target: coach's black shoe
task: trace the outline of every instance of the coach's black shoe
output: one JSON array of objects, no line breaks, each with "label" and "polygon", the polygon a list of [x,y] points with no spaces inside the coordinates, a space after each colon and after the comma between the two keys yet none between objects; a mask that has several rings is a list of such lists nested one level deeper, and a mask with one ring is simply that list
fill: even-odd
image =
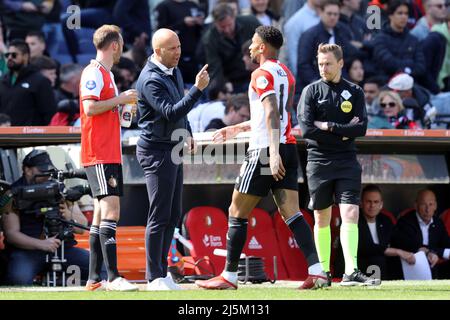
[{"label": "coach's black shoe", "polygon": [[344,274],[341,282],[340,283],[341,286],[376,286],[381,284],[381,280],[379,279],[372,278],[367,276],[357,269],[355,269],[355,271],[350,275],[348,275]]}]

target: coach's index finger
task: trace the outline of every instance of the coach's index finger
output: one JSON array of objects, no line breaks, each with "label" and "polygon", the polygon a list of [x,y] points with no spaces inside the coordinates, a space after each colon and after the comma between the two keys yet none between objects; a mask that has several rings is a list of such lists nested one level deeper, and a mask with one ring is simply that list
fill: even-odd
[{"label": "coach's index finger", "polygon": [[202,72],[203,74],[204,70],[205,72],[208,67],[208,64],[205,64],[202,68],[199,73],[201,74]]}]

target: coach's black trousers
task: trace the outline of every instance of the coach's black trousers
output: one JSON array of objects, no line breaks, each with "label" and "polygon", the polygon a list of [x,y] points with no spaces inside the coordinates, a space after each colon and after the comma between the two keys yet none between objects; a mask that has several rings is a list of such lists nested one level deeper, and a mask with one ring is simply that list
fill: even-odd
[{"label": "coach's black trousers", "polygon": [[174,163],[171,158],[171,148],[167,150],[161,150],[153,148],[147,148],[137,145],[136,153],[138,161],[144,170],[149,201],[149,207],[146,230],[146,278],[150,281],[167,275],[167,258],[173,236],[174,230],[178,223],[181,216],[182,204],[183,170],[183,165]]}]

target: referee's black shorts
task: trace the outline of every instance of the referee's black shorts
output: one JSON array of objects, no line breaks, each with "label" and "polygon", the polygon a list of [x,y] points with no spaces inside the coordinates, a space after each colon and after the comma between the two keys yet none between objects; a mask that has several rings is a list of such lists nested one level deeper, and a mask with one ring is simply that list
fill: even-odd
[{"label": "referee's black shorts", "polygon": [[268,194],[270,190],[283,189],[298,190],[298,172],[299,162],[296,144],[280,144],[279,151],[286,173],[285,177],[282,180],[276,181],[271,173],[269,159],[269,147],[266,148],[251,150],[247,152],[244,162],[241,168],[240,173],[236,180],[235,189],[241,193],[264,197]]},{"label": "referee's black shorts", "polygon": [[122,164],[97,164],[95,165],[85,167],[85,169],[89,184],[92,192],[92,197],[100,199],[107,196],[123,196],[123,183]]},{"label": "referee's black shorts", "polygon": [[360,205],[361,177],[362,170],[359,162],[355,159],[346,159],[343,160],[308,161],[306,168],[307,179],[310,196],[309,208],[316,210],[326,209],[333,204],[351,204]]}]

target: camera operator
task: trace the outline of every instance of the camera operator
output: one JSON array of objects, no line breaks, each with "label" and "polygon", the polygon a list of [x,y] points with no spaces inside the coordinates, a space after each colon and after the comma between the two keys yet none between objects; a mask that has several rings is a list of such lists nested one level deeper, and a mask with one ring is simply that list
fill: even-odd
[{"label": "camera operator", "polygon": [[[3,221],[9,259],[5,282],[10,285],[32,285],[34,277],[42,272],[46,271],[46,255],[53,253],[61,246],[61,240],[54,236],[46,238],[44,231],[44,215],[31,214],[18,210],[13,203],[9,214],[3,215]],[[46,182],[49,177],[35,176],[45,173],[57,170],[51,161],[47,152],[43,150],[33,150],[23,159],[23,173],[22,177],[12,184],[12,188],[37,184]],[[67,265],[76,265],[80,268],[82,281],[87,279],[88,275],[89,259],[89,253],[87,250],[75,247],[76,240],[69,240],[65,242],[65,257],[67,261]],[[59,207],[60,212],[63,219],[75,222],[83,225],[87,225],[87,220],[76,203],[72,203],[66,200],[62,200]],[[83,233],[83,229],[73,228],[74,233]]]}]

